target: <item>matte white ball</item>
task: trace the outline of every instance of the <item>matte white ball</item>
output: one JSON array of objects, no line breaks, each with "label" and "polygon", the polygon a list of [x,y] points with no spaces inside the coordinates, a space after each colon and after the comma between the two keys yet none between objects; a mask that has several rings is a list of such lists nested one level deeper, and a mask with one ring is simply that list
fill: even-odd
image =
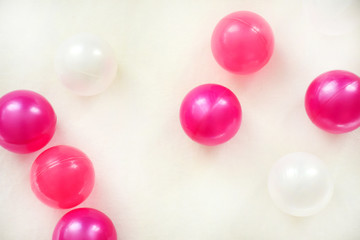
[{"label": "matte white ball", "polygon": [[86,96],[96,95],[104,91],[109,86],[116,76],[117,72],[117,63],[115,55],[108,43],[94,35],[86,33],[82,33],[74,36],[65,41],[63,45],[59,48],[55,58],[55,70],[62,83],[69,89],[79,95]]},{"label": "matte white ball", "polygon": [[273,166],[270,172],[268,180],[268,188],[270,195],[276,206],[286,213],[295,216],[308,216],[316,214],[320,211],[327,205],[331,198],[333,193],[333,185],[330,176],[324,163],[317,157],[311,154],[303,152],[296,152],[284,156]]}]

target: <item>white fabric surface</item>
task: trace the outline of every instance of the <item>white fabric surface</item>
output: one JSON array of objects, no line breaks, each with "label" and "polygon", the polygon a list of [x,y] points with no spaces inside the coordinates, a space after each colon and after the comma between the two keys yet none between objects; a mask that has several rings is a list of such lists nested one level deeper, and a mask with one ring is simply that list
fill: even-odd
[{"label": "white fabric surface", "polygon": [[[96,173],[96,183],[93,193],[80,207],[93,207],[106,213],[115,223],[120,240],[220,240],[254,239],[285,240],[360,240],[360,130],[345,135],[330,135],[316,128],[307,118],[303,105],[304,95],[308,85],[317,75],[332,69],[345,69],[360,75],[360,29],[338,36],[321,35],[307,20],[300,1],[274,0],[112,0],[37,1],[0,0],[0,95],[16,89],[31,89],[43,94],[52,104],[58,116],[58,124],[56,134],[47,147],[59,144],[72,145],[84,151],[93,161]],[[30,190],[29,173],[32,162],[40,152],[19,156],[0,148],[0,240],[49,240],[59,218],[68,211],[52,209],[42,204]],[[285,215],[274,206],[267,191],[267,175],[273,163],[283,155],[293,151],[303,151],[315,154],[326,162],[335,184],[334,196],[327,208],[314,217],[298,218]],[[218,66],[211,54],[210,39],[212,31],[219,19],[229,13],[238,10],[255,11],[267,19],[274,31],[276,43],[272,59],[260,72],[246,76],[237,76],[226,72]],[[80,32],[96,33],[113,47],[119,62],[119,72],[116,80],[106,92],[94,97],[79,97],[66,90],[56,78],[53,66],[53,59],[57,48],[66,38]],[[215,147],[203,147],[191,141],[182,131],[178,117],[179,106],[185,94],[194,87],[204,83],[218,83],[228,87],[238,96],[243,108],[243,122],[238,134],[228,143]]]}]

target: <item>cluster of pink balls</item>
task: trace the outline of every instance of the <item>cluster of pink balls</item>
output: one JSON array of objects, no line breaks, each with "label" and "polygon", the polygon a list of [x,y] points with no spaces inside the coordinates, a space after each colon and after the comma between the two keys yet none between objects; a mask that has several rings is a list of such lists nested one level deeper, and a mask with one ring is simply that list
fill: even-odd
[{"label": "cluster of pink balls", "polygon": [[[93,189],[95,181],[95,174],[93,165],[88,156],[78,149],[67,145],[58,145],[43,151],[33,162],[30,175],[31,187],[37,198],[50,207],[62,209],[69,209],[77,206],[87,199]],[[27,90],[17,90],[9,93],[0,98],[0,145],[11,152],[22,154],[31,153],[39,150],[49,143],[55,133],[57,118],[54,110],[50,103],[42,96],[35,92]],[[59,78],[63,81],[65,86],[70,82],[75,91],[81,95],[94,95],[105,89],[114,78],[117,70],[117,66],[109,46],[95,35],[81,34],[68,40],[61,48],[56,61]],[[103,213],[93,208],[79,208],[70,211],[61,218],[54,229],[52,240],[79,240],[83,239],[100,240],[117,240],[117,233],[115,227],[110,218]],[[82,67],[89,67],[92,63],[95,68],[84,71]],[[88,74],[92,69],[95,74]],[[70,66],[69,62],[78,66]],[[74,47],[77,51],[73,52]]]},{"label": "cluster of pink balls", "polygon": [[[254,13],[246,11],[239,11],[231,14],[223,18],[217,25],[213,33],[211,44],[213,54],[218,64],[228,71],[237,74],[247,74],[255,72],[264,67],[271,57],[274,47],[274,39],[272,31],[268,23],[260,16]],[[241,106],[235,94],[226,87],[215,84],[205,84],[192,89],[185,97],[181,105],[180,114],[181,124],[186,134],[193,140],[204,145],[216,145],[226,142],[234,136],[240,128],[242,114]],[[360,78],[351,72],[339,70],[335,70],[321,74],[309,85],[305,98],[305,106],[308,116],[315,125],[328,132],[337,134],[352,131],[360,126]]]},{"label": "cluster of pink balls", "polygon": [[[44,203],[51,207],[65,209],[76,207],[89,196],[94,186],[95,176],[93,165],[89,158],[81,151],[73,147],[61,145],[49,148],[40,154],[35,160],[31,169],[31,187],[36,196]],[[235,74],[248,74],[260,70],[270,60],[274,47],[274,39],[272,31],[268,23],[260,16],[252,12],[240,11],[228,15],[219,22],[213,33],[211,44],[213,55],[221,67]],[[205,145],[217,145],[228,141],[236,134],[240,127],[242,115],[241,106],[235,94],[224,86],[213,84],[205,84],[195,88],[186,95],[182,103],[180,111],[180,121],[185,132],[192,140]],[[25,90],[19,90],[8,93],[0,99],[0,145],[12,152],[24,154],[34,152],[44,147],[54,135],[57,120],[55,112],[49,102],[42,96],[34,92]],[[310,84],[305,97],[305,109],[312,122],[320,128],[331,133],[345,133],[360,127],[360,78],[352,73],[345,71],[336,70],[321,74]],[[117,240],[117,233],[111,220],[104,214],[94,209],[88,208],[81,208],[70,211],[62,217],[55,228],[53,235],[53,240],[87,239],[98,240]],[[109,75],[114,76],[117,67],[113,67],[114,71]],[[96,91],[92,89],[91,93]]]},{"label": "cluster of pink balls", "polygon": [[[94,186],[95,176],[93,165],[89,158],[81,151],[73,147],[64,145],[59,145],[47,149],[38,156],[33,163],[30,176],[31,180],[31,187],[36,196],[44,203],[51,207],[65,209],[73,208],[83,202],[90,194]],[[42,96],[37,93],[26,90],[17,90],[7,94],[0,99],[0,145],[12,152],[24,154],[34,152],[44,147],[54,135],[57,119],[55,112],[49,102]],[[97,210],[89,208],[81,208],[70,211],[58,222],[53,234],[53,240],[86,239],[98,239],[117,240],[115,226],[105,214]]]}]

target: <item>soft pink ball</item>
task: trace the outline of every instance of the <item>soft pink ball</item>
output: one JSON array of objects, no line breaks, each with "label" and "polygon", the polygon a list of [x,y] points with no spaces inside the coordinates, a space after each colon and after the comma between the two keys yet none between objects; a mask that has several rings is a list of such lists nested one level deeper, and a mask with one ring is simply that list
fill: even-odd
[{"label": "soft pink ball", "polygon": [[46,145],[54,135],[57,118],[53,109],[49,102],[41,95],[32,91],[24,90],[19,90],[8,93],[0,98],[0,145],[10,151],[17,153],[28,153],[36,151],[40,149]]},{"label": "soft pink ball", "polygon": [[214,30],[211,41],[211,46],[213,55],[218,63],[220,65],[225,69],[236,74],[247,74],[255,72],[259,70],[268,62],[272,55],[274,46],[274,39],[271,27],[266,21],[266,20],[257,14],[247,11],[238,11],[224,17],[217,25]]},{"label": "soft pink ball", "polygon": [[32,166],[31,171],[31,187],[36,196],[44,203],[51,207],[58,208],[72,208],[83,202],[90,194],[93,188],[95,179],[94,169],[92,164],[88,157],[84,153],[77,149],[69,146],[59,145],[46,150],[37,157]]},{"label": "soft pink ball", "polygon": [[97,210],[89,208],[80,208],[71,211],[66,214],[60,219],[55,228],[53,235],[52,240],[117,240],[117,234],[114,225],[110,219],[103,213]]},{"label": "soft pink ball", "polygon": [[197,87],[190,91],[185,97],[182,103],[180,111],[180,119],[182,127],[187,135],[193,140],[204,145],[217,145],[225,142],[232,138],[237,132],[240,126],[241,120],[241,106],[236,96],[228,89],[220,85],[214,84],[205,84]]},{"label": "soft pink ball", "polygon": [[305,99],[305,106],[307,114],[313,123],[320,128],[328,132],[336,134],[352,131],[360,126],[360,78],[351,72],[339,70],[334,70],[322,74],[313,81],[308,88]]}]

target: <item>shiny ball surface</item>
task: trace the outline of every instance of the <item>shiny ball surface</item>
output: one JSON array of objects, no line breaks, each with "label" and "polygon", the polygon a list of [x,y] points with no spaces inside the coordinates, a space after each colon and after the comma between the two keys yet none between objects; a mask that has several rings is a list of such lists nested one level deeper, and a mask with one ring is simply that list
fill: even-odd
[{"label": "shiny ball surface", "polygon": [[17,90],[8,93],[0,98],[0,145],[8,150],[12,152],[24,154],[34,152],[42,148],[50,141],[54,134],[57,120],[56,114],[48,101],[42,96],[36,92],[25,90]]},{"label": "shiny ball surface", "polygon": [[118,67],[115,55],[109,44],[95,35],[83,33],[74,36],[65,41],[62,46],[58,50],[55,59],[55,70],[59,78],[65,87],[79,95],[86,96],[96,95],[104,91],[112,82],[116,76]]},{"label": "shiny ball surface", "polygon": [[228,71],[237,74],[247,74],[255,72],[261,69],[270,59],[272,55],[274,47],[274,36],[271,28],[264,18],[255,13],[247,11],[239,11],[230,14],[221,19],[215,28],[212,35],[211,44],[212,53],[218,64]]},{"label": "shiny ball surface", "polygon": [[52,240],[117,240],[117,234],[114,225],[110,219],[103,213],[97,210],[89,208],[78,208],[80,209],[75,209],[69,212],[62,217],[57,224],[53,233]]},{"label": "shiny ball surface", "polygon": [[318,158],[312,154],[301,152],[296,152],[284,156],[279,161],[275,163],[270,172],[268,180],[268,189],[271,197],[276,206],[284,212],[294,216],[301,216],[303,217],[313,215],[324,209],[332,197],[333,191],[333,185],[328,171],[324,163]]},{"label": "shiny ball surface", "polygon": [[313,123],[320,128],[328,132],[336,134],[349,132],[359,127],[360,125],[360,78],[351,72],[340,70],[334,70],[322,74],[315,79],[310,85],[307,90],[305,98],[305,106],[307,114]]},{"label": "shiny ball surface", "polygon": [[83,202],[90,194],[93,188],[95,177],[93,165],[89,159],[84,153],[77,149],[69,146],[59,145],[48,149],[41,153],[34,162],[31,169],[31,186],[34,193],[42,202],[51,207],[64,209],[74,207]]},{"label": "shiny ball surface", "polygon": [[185,97],[181,105],[180,112],[180,120],[182,127],[187,135],[193,140],[204,145],[217,145],[225,142],[232,138],[237,132],[241,123],[241,106],[236,96],[228,88],[215,84],[205,84],[197,87],[190,91]]}]

